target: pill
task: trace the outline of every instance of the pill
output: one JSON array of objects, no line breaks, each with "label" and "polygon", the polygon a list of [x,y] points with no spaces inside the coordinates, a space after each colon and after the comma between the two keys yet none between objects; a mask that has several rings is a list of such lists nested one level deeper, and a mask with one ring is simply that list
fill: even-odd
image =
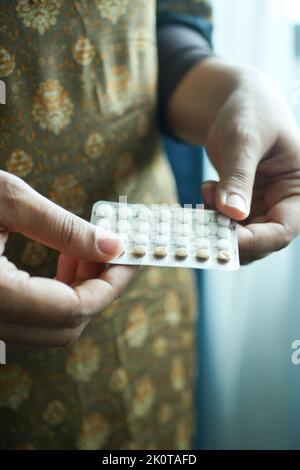
[{"label": "pill", "polygon": [[204,225],[208,224],[209,223],[211,219],[210,214],[202,209],[197,209],[196,212],[196,219],[197,223]]},{"label": "pill", "polygon": [[224,215],[223,214],[219,214],[217,217],[217,221],[220,226],[229,227],[230,223],[230,219]]},{"label": "pill", "polygon": [[220,238],[225,239],[229,238],[230,236],[230,229],[227,227],[220,226],[218,229],[217,233]]},{"label": "pill", "polygon": [[119,213],[119,219],[125,219],[125,220],[133,216],[133,212],[132,208],[126,205],[123,205],[119,207],[118,215]]},{"label": "pill", "polygon": [[200,248],[205,249],[206,247],[206,249],[210,248],[211,244],[210,240],[207,238],[196,238],[195,242],[195,246],[196,244],[197,248],[202,249]]},{"label": "pill", "polygon": [[230,252],[226,250],[222,250],[218,252],[218,261],[221,263],[226,263],[230,261]]},{"label": "pill", "polygon": [[117,226],[118,231],[121,232],[126,233],[130,231],[131,227],[128,221],[124,220],[119,220]]},{"label": "pill", "polygon": [[188,209],[183,209],[182,214],[182,216],[181,221],[185,223],[191,223],[192,219],[192,214],[190,210]]},{"label": "pill", "polygon": [[196,257],[201,261],[205,261],[209,259],[209,251],[207,249],[203,248],[199,248],[196,253]]},{"label": "pill", "polygon": [[187,247],[189,244],[189,239],[186,237],[178,237],[177,239],[176,237],[175,243],[178,248],[183,247]]},{"label": "pill", "polygon": [[160,235],[162,236],[157,236],[154,238],[154,242],[159,245],[165,246],[168,245],[169,241],[169,237],[168,236]]},{"label": "pill", "polygon": [[133,248],[132,253],[136,256],[142,257],[143,256],[146,254],[146,249],[144,245],[135,245]]},{"label": "pill", "polygon": [[192,230],[190,225],[186,224],[183,224],[179,223],[176,227],[176,233],[179,235],[186,236],[190,235]]},{"label": "pill", "polygon": [[208,224],[209,232],[212,235],[216,235],[218,231],[218,226],[215,222],[211,222]]},{"label": "pill", "polygon": [[160,217],[160,220],[163,222],[169,222],[171,218],[171,211],[169,209],[165,208],[161,208],[159,213]]},{"label": "pill", "polygon": [[96,209],[96,215],[97,217],[110,218],[114,213],[114,209],[111,205],[107,204],[99,204]]},{"label": "pill", "polygon": [[139,245],[147,245],[148,241],[148,236],[143,234],[136,234],[134,237],[134,242]]},{"label": "pill", "polygon": [[176,208],[174,212],[174,219],[179,222],[184,223],[190,222],[192,220],[192,216],[189,208]]},{"label": "pill", "polygon": [[97,226],[107,230],[111,229],[111,224],[109,220],[105,218],[100,218],[98,222],[97,221]]},{"label": "pill", "polygon": [[159,227],[159,230],[160,234],[165,235],[169,234],[170,232],[170,225],[166,223],[161,223]]},{"label": "pill", "polygon": [[219,239],[216,244],[216,245],[219,250],[228,250],[230,249],[230,245],[231,245],[229,240],[227,239]]},{"label": "pill", "polygon": [[159,258],[164,258],[167,254],[167,250],[166,246],[158,246],[156,247],[155,247],[154,251],[154,255]]},{"label": "pill", "polygon": [[143,208],[138,209],[137,214],[138,219],[146,222],[150,220],[151,216],[151,210],[146,207],[141,207]]},{"label": "pill", "polygon": [[149,233],[150,229],[150,227],[149,223],[145,222],[138,222],[135,227],[138,232],[144,234],[145,234]]},{"label": "pill", "polygon": [[184,247],[180,247],[176,249],[175,253],[176,257],[180,259],[184,259],[188,257],[188,250]]},{"label": "pill", "polygon": [[207,225],[197,225],[196,227],[196,231],[197,235],[204,238],[209,236],[209,229]]}]

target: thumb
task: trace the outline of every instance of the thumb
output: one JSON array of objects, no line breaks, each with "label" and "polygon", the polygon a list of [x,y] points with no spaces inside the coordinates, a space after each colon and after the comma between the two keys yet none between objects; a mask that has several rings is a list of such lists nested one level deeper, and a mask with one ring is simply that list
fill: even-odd
[{"label": "thumb", "polygon": [[121,253],[123,249],[123,242],[116,234],[99,228],[64,209],[44,197],[19,178],[4,172],[0,172],[0,186],[4,178],[4,190],[1,195],[0,200],[1,225],[5,226],[9,231],[18,232],[32,239],[70,256],[97,262],[105,262]]},{"label": "thumb", "polygon": [[217,186],[216,193],[216,206],[219,211],[232,218],[238,220],[245,220],[249,214],[251,205],[252,195],[257,166],[260,159],[259,156],[260,151],[255,139],[243,131],[236,133],[234,138],[228,139],[228,144],[224,146],[224,151],[220,169],[219,170],[220,180]]}]

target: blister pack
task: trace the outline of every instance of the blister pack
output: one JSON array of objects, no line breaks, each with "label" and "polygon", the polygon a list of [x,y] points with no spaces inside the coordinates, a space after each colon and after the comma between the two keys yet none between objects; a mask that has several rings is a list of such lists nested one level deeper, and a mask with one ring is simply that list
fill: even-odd
[{"label": "blister pack", "polygon": [[124,252],[116,258],[112,259],[109,263],[118,264],[159,266],[164,267],[176,267],[204,269],[238,270],[239,264],[238,243],[236,229],[236,223],[225,216],[213,210],[205,210],[202,205],[198,205],[194,208],[187,206],[182,207],[178,205],[154,204],[150,205],[136,204],[128,204],[124,202],[115,202],[99,201],[94,204],[92,211],[91,222],[97,226],[118,233],[124,242]]}]

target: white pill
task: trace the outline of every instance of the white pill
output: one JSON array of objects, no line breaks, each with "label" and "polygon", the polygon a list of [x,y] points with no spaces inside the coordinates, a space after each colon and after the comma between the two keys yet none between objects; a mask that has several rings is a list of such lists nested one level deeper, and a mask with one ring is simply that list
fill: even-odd
[{"label": "white pill", "polygon": [[160,236],[156,236],[154,239],[154,243],[162,246],[167,246],[169,242],[169,237],[167,236],[162,235]]},{"label": "white pill", "polygon": [[139,245],[147,245],[149,240],[147,235],[146,235],[139,233],[134,236],[134,242]]},{"label": "white pill", "polygon": [[218,226],[215,222],[211,222],[208,224],[209,232],[212,235],[216,235],[218,231]]},{"label": "white pill", "polygon": [[218,240],[216,245],[219,250],[229,250],[231,246],[230,241],[227,239],[220,239]]},{"label": "white pill", "polygon": [[133,216],[133,212],[132,208],[127,205],[123,205],[119,207],[118,215],[119,213],[119,219],[123,219],[124,220],[128,219]]},{"label": "white pill", "polygon": [[117,224],[117,229],[119,232],[128,233],[131,229],[131,227],[128,221],[124,220],[119,220]]},{"label": "white pill", "polygon": [[141,245],[135,245],[133,248],[132,253],[136,256],[142,257],[143,256],[146,254],[146,250],[145,246]]},{"label": "white pill", "polygon": [[230,223],[230,218],[229,218],[222,214],[219,214],[217,217],[217,221],[220,226],[229,227]]},{"label": "white pill", "polygon": [[140,233],[145,234],[149,233],[150,229],[150,227],[149,223],[145,222],[138,222],[135,227],[136,230]]},{"label": "white pill", "polygon": [[137,214],[137,218],[142,221],[148,222],[150,219],[152,214],[150,209],[146,207],[142,207],[138,209]]},{"label": "white pill", "polygon": [[177,247],[187,247],[189,244],[189,239],[186,237],[180,237],[176,238],[176,239],[175,243]]},{"label": "white pill", "polygon": [[98,222],[97,221],[97,226],[107,230],[111,229],[111,224],[109,220],[105,218],[100,218]]},{"label": "white pill", "polygon": [[197,238],[195,241],[195,245],[200,249],[208,249],[212,246],[211,245],[210,239],[206,238]]},{"label": "white pill", "polygon": [[154,255],[159,258],[163,258],[167,256],[167,250],[166,246],[158,246],[156,247],[155,247],[154,251]]},{"label": "white pill", "polygon": [[209,258],[209,251],[205,248],[199,248],[196,253],[196,256],[198,260],[203,261],[207,261]]},{"label": "white pill", "polygon": [[187,248],[183,247],[178,247],[180,248],[177,248],[175,252],[175,256],[180,259],[184,259],[188,257],[188,252]]},{"label": "white pill", "polygon": [[99,204],[96,209],[96,215],[97,217],[106,218],[110,218],[114,213],[114,209],[112,205],[108,204]]},{"label": "white pill", "polygon": [[226,250],[222,250],[218,252],[218,257],[217,257],[219,262],[222,263],[228,263],[230,260],[230,252]]},{"label": "white pill", "polygon": [[160,234],[165,235],[169,234],[170,232],[170,225],[167,223],[161,223],[159,227],[159,230]]},{"label": "white pill", "polygon": [[217,233],[220,238],[225,239],[230,238],[230,229],[228,227],[224,227],[220,226],[218,229]]},{"label": "white pill", "polygon": [[208,224],[209,223],[211,219],[210,217],[210,213],[202,209],[197,209],[196,212],[196,219],[197,223],[204,225]]},{"label": "white pill", "polygon": [[176,228],[176,232],[178,235],[187,236],[191,234],[192,230],[190,225],[186,224],[184,224],[178,223],[177,227]]},{"label": "white pill", "polygon": [[197,235],[204,238],[209,236],[209,229],[207,225],[197,225],[196,227],[196,231]]},{"label": "white pill", "polygon": [[183,209],[182,212],[182,222],[187,223],[187,224],[191,223],[192,219],[192,214],[190,209]]},{"label": "white pill", "polygon": [[168,209],[163,207],[161,208],[160,209],[160,213],[159,211],[160,219],[161,221],[167,223],[170,221],[171,217],[171,211]]}]

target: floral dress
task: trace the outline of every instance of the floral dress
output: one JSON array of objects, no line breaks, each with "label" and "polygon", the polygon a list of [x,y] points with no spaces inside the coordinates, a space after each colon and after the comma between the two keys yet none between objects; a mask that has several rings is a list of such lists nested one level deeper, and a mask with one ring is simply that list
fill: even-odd
[{"label": "floral dress", "polygon": [[[155,119],[157,87],[156,2],[151,0],[0,0],[0,78],[6,82],[6,104],[0,107],[0,168],[22,178],[43,195],[82,217],[89,219],[92,205],[98,199],[118,200],[119,195],[127,195],[129,202],[159,203],[176,201],[176,191],[172,175],[161,146]],[[124,295],[90,323],[76,343],[64,349],[7,349],[7,365],[0,367],[0,421],[0,449],[185,449],[192,445],[193,423],[193,391],[195,370],[194,351],[195,315],[194,281],[190,271],[185,270],[144,268]],[[5,254],[21,268],[35,275],[54,276],[58,253],[19,235],[11,235]],[[173,3],[176,11],[183,3],[194,12],[208,6],[199,0],[181,2],[161,2],[162,6]]]}]

